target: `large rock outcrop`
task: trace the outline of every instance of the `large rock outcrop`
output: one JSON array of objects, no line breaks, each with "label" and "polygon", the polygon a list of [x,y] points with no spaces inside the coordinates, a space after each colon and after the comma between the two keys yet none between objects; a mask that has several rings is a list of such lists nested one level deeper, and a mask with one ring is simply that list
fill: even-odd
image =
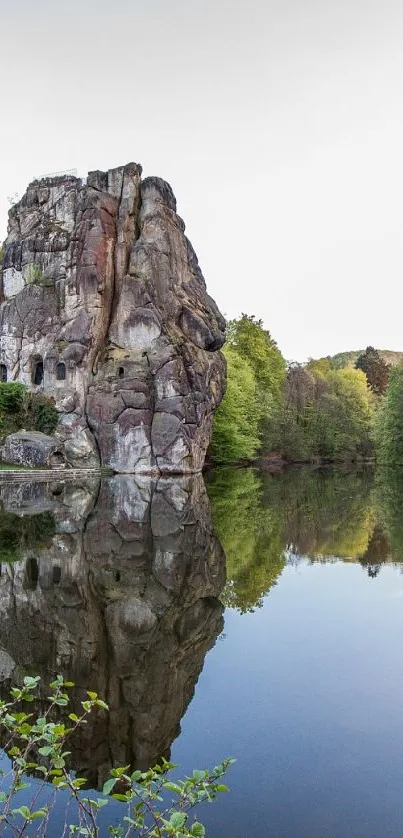
[{"label": "large rock outcrop", "polygon": [[[180,721],[192,697],[207,652],[223,628],[223,607],[218,598],[225,583],[225,556],[212,528],[211,515],[202,475],[170,478],[116,476],[100,483],[95,476],[76,481],[29,483],[18,481],[0,484],[0,507],[4,531],[19,530],[14,561],[0,553],[0,694],[6,696],[11,680],[19,680],[27,671],[42,675],[44,696],[47,682],[59,671],[78,685],[72,692],[72,709],[78,713],[86,689],[94,689],[108,701],[110,712],[98,714],[69,744],[73,767],[94,786],[102,784],[114,764],[148,767],[164,755],[168,758],[171,744],[180,731]],[[24,527],[14,526],[11,519],[18,515]]]},{"label": "large rock outcrop", "polygon": [[225,391],[225,362],[219,350],[224,341],[225,323],[213,300],[208,295],[196,255],[184,232],[185,225],[176,212],[176,200],[168,183],[156,177],[141,179],[141,166],[132,163],[107,172],[91,172],[85,182],[73,176],[52,177],[31,183],[21,201],[10,209],[8,236],[3,248],[0,323],[0,377],[20,381],[55,398],[60,415],[57,436],[65,443],[66,455],[72,464],[92,467],[98,462],[118,472],[176,473],[200,471],[211,436],[213,414]]}]

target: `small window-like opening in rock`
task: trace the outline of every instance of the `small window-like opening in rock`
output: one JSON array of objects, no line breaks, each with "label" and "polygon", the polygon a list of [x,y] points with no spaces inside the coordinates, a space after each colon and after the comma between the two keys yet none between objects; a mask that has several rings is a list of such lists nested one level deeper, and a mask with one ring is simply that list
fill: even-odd
[{"label": "small window-like opening in rock", "polygon": [[0,364],[0,381],[4,382],[7,381],[7,368],[5,364]]},{"label": "small window-like opening in rock", "polygon": [[32,557],[27,560],[26,567],[26,571],[27,587],[31,590],[35,590],[38,582],[39,572],[38,562],[36,558]]},{"label": "small window-like opening in rock", "polygon": [[52,576],[53,582],[55,585],[59,585],[61,581],[61,570],[60,566],[54,566],[52,572]]},{"label": "small window-like opening in rock", "polygon": [[120,571],[116,571],[115,576],[115,580],[116,582],[120,582],[121,579],[121,575]]},{"label": "small window-like opening in rock", "polygon": [[118,371],[118,375],[121,380],[124,376],[124,369],[123,367],[119,367]]},{"label": "small window-like opening in rock", "polygon": [[57,364],[57,380],[61,381],[66,379],[66,368],[65,364],[62,362]]},{"label": "small window-like opening in rock", "polygon": [[38,386],[43,383],[44,371],[43,359],[37,359],[34,364],[33,373],[33,383]]}]

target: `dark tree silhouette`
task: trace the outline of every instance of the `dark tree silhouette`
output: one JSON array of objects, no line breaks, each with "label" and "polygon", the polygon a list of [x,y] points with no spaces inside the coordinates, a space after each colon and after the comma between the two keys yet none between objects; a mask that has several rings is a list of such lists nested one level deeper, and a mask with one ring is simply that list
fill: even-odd
[{"label": "dark tree silhouette", "polygon": [[365,373],[369,386],[374,393],[378,395],[383,395],[386,391],[388,384],[390,367],[382,358],[378,351],[373,346],[368,346],[365,351],[358,358],[356,362],[356,368],[361,370]]}]

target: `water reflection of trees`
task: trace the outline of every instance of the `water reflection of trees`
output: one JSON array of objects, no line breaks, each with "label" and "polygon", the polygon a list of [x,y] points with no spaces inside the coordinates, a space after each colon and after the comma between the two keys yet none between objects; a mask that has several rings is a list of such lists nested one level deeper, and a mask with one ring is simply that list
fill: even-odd
[{"label": "water reflection of trees", "polygon": [[227,562],[227,583],[221,598],[225,605],[235,607],[244,612],[261,605],[262,597],[275,583],[285,565],[284,546],[284,535],[281,511],[278,505],[266,502],[264,495],[264,482],[259,473],[252,469],[221,469],[209,475],[208,490],[212,506],[215,531],[224,549]]},{"label": "water reflection of trees", "polygon": [[401,469],[380,468],[376,473],[375,482],[375,493],[378,516],[380,524],[387,536],[389,544],[390,554],[393,561],[398,562],[403,562],[403,473]]},{"label": "water reflection of trees", "polygon": [[303,559],[322,562],[340,560],[361,563],[370,577],[375,578],[384,562],[403,561],[403,479],[394,474],[378,473],[375,478],[372,471],[351,472],[332,469],[293,468],[276,475],[264,474],[248,469],[224,469],[210,475],[208,484],[216,530],[227,556],[227,583],[224,594],[224,604],[246,611],[260,605],[263,597],[276,582],[286,563],[297,564]]}]

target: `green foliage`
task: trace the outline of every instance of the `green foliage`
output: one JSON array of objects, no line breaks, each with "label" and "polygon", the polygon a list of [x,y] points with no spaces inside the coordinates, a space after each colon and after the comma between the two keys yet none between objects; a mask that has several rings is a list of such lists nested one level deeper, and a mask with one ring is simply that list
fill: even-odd
[{"label": "green foliage", "polygon": [[58,421],[58,415],[52,399],[47,398],[42,394],[32,394],[25,385],[16,381],[0,382],[0,436],[5,436],[21,429],[40,431],[47,434],[53,434]]},{"label": "green foliage", "polygon": [[217,413],[213,427],[212,454],[215,463],[225,463],[254,458],[261,447],[267,444],[267,438],[270,434],[270,422],[278,410],[282,399],[282,391],[286,368],[284,359],[268,331],[263,328],[262,321],[244,313],[240,319],[229,321],[227,328],[227,345],[224,350],[227,361],[227,392]]},{"label": "green foliage", "polygon": [[382,358],[377,350],[370,346],[358,358],[355,365],[357,369],[361,370],[365,373],[367,380],[369,386],[374,393],[379,396],[385,394],[387,388],[390,368]]},{"label": "green foliage", "polygon": [[215,416],[211,449],[213,458],[216,463],[232,462],[243,459],[250,459],[254,457],[259,445],[259,431],[260,411],[257,404],[256,393],[256,383],[253,372],[248,362],[235,352],[230,346],[224,348],[224,352],[227,362],[227,390],[223,400]]},{"label": "green foliage", "polygon": [[52,285],[52,281],[44,275],[40,268],[39,264],[33,263],[35,264],[30,265],[27,271],[26,276],[26,284],[29,284],[43,286],[48,286]]},{"label": "green foliage", "polygon": [[383,464],[400,468],[403,466],[403,363],[391,369],[388,387],[384,400],[378,412],[375,431],[377,460]]},{"label": "green foliage", "polygon": [[[69,690],[75,684],[64,680],[60,674],[50,685],[50,695],[46,696],[47,709],[37,716],[25,706],[33,703],[39,691],[39,677],[24,677],[22,687],[12,687],[9,701],[0,701],[0,726],[5,743],[4,749],[10,760],[10,772],[2,777],[5,789],[0,795],[1,804],[0,823],[20,836],[38,820],[37,834],[42,836],[51,835],[49,820],[51,807],[59,808],[64,794],[68,796],[66,812],[73,822],[66,827],[66,835],[85,835],[91,838],[98,838],[100,830],[97,820],[99,813],[111,798],[125,805],[119,824],[108,828],[109,834],[121,838],[137,836],[188,838],[201,838],[206,834],[203,825],[196,821],[190,822],[188,811],[201,802],[214,800],[217,795],[228,790],[220,780],[233,760],[228,758],[211,771],[195,770],[191,776],[172,782],[168,773],[177,767],[163,759],[160,764],[146,771],[131,771],[129,766],[112,769],[109,779],[104,783],[102,795],[83,796],[81,789],[88,783],[85,778],[76,776],[68,768],[68,738],[86,724],[91,713],[108,711],[108,705],[94,692],[88,691],[86,699],[82,701],[80,715],[68,712]],[[31,805],[18,805],[18,792],[28,789],[27,775],[34,775],[35,784]],[[37,802],[47,783],[49,787],[48,804],[39,806]]]},{"label": "green foliage", "polygon": [[27,408],[27,388],[19,382],[0,382],[0,435],[4,436],[17,430],[24,426]]},{"label": "green foliage", "polygon": [[240,319],[229,321],[227,328],[227,342],[241,357],[248,361],[254,373],[257,385],[260,392],[271,401],[280,399],[286,372],[286,363],[270,333],[264,329],[262,320],[258,320],[252,315],[242,314]]},{"label": "green foliage", "polygon": [[30,407],[32,418],[32,425],[33,429],[49,435],[53,434],[56,428],[58,421],[58,414],[53,402],[41,394],[32,394],[30,402]]},{"label": "green foliage", "polygon": [[363,372],[350,368],[332,370],[325,361],[315,362],[311,361],[305,368],[300,365],[292,365],[288,372],[285,387],[283,410],[278,419],[277,438],[278,446],[285,456],[292,461],[306,461],[318,459],[341,460],[353,460],[359,457],[371,455],[372,449],[373,423],[373,406],[370,392]]},{"label": "green foliage", "polygon": [[[349,366],[354,367],[360,355],[364,353],[363,349],[339,353],[333,356],[327,356],[327,359],[333,369],[341,369]],[[382,350],[380,349],[375,351],[377,351],[383,361],[388,365],[395,365],[401,363],[403,360],[403,352],[397,352],[390,350]]]},{"label": "green foliage", "polygon": [[[258,453],[277,453],[291,461],[348,460],[371,456],[373,451],[373,429],[376,400],[368,387],[364,371],[342,365],[337,369],[331,357],[310,361],[307,365],[291,364],[286,372],[285,361],[270,334],[254,316],[243,314],[240,319],[229,321],[227,328],[227,345],[225,352],[227,363],[228,389],[214,421],[211,453],[215,463],[225,463],[254,459]],[[376,361],[376,385],[371,388],[380,392],[387,366],[379,355]]]}]

